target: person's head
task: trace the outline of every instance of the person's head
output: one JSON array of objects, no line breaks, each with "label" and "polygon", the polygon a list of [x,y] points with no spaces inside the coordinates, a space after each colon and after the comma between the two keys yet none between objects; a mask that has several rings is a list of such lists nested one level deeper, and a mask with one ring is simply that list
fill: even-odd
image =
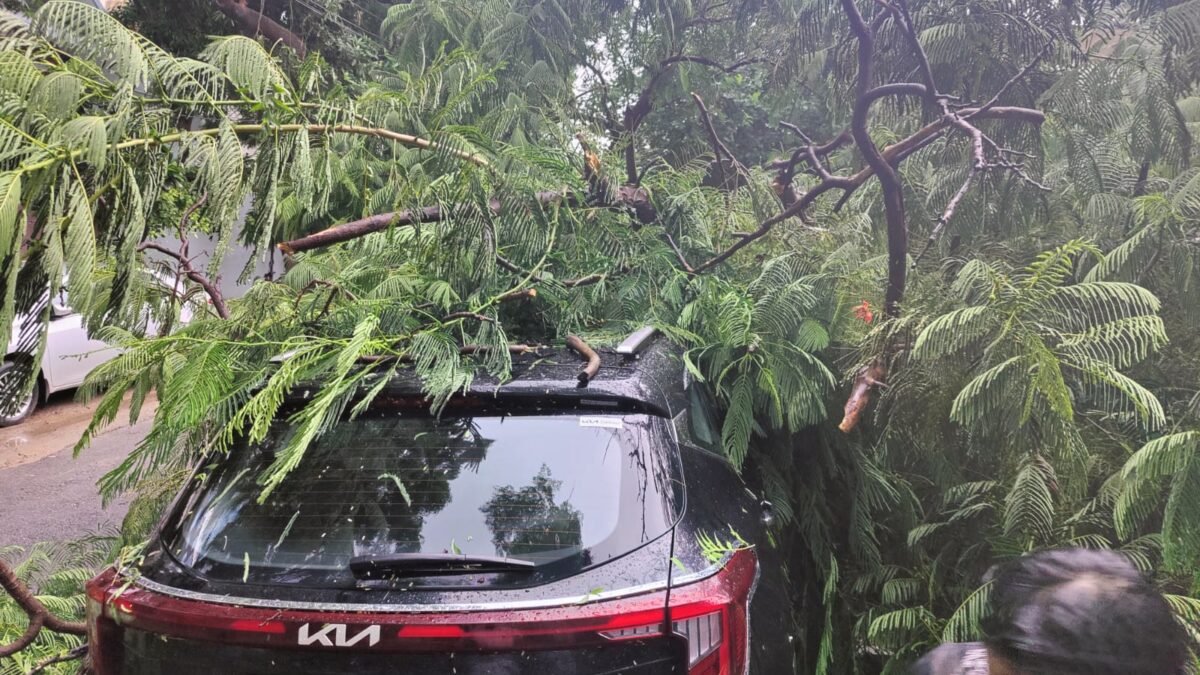
[{"label": "person's head", "polygon": [[984,622],[985,641],[991,655],[1001,660],[1004,666],[1020,675],[1182,675],[1188,654],[1185,632],[1175,620],[1167,602],[1124,557],[1114,552],[1077,549],[1044,551],[1024,556],[1003,567],[995,578],[992,592],[993,614]]}]

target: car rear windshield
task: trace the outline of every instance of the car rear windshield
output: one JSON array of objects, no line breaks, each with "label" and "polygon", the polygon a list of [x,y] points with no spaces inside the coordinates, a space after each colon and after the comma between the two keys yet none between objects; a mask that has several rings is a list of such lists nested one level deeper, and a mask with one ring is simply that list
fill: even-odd
[{"label": "car rear windshield", "polygon": [[[173,527],[166,530],[167,547],[179,562],[210,580],[344,587],[357,583],[350,570],[350,559],[405,554],[491,556],[534,562],[539,569],[577,570],[625,553],[665,533],[670,527],[678,487],[677,450],[665,420],[651,415],[572,411],[529,414],[471,411],[470,415],[448,411],[438,420],[419,410],[382,410],[339,424],[309,447],[298,467],[261,503],[261,478],[296,431],[291,425],[279,424],[264,443],[237,447],[205,477],[198,478]],[[495,576],[496,585],[521,582],[511,574]]]}]

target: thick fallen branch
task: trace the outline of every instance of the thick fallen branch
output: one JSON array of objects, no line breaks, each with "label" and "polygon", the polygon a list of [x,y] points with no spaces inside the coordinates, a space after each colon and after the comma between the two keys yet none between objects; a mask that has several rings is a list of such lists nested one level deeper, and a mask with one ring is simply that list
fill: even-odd
[{"label": "thick fallen branch", "polygon": [[569,335],[566,340],[566,345],[587,360],[587,363],[583,370],[578,374],[579,386],[584,388],[595,377],[601,366],[601,361],[599,355],[583,340],[577,336],[573,335]]},{"label": "thick fallen branch", "polygon": [[[868,124],[871,104],[888,95],[920,95],[929,106],[940,109],[937,133],[944,129],[959,130],[971,139],[973,163],[966,178],[950,200],[934,227],[918,259],[930,248],[950,220],[978,174],[991,169],[1003,169],[1013,172],[1029,184],[1045,188],[1025,174],[1022,165],[1012,159],[1013,152],[999,147],[971,120],[984,119],[1000,109],[996,105],[1005,92],[1017,81],[1030,73],[1051,48],[1051,42],[982,106],[972,109],[956,109],[950,102],[955,98],[939,91],[928,58],[920,41],[906,0],[876,0],[893,16],[917,62],[921,83],[892,83],[871,88],[875,48],[875,30],[879,20],[868,26],[854,0],[841,0],[857,44],[858,67],[855,102],[850,130],[857,147],[881,182],[886,220],[888,248],[888,279],[885,294],[885,313],[891,318],[899,317],[908,271],[908,233],[902,186],[894,166],[899,160],[887,156],[887,151],[881,152],[870,138]],[[885,363],[893,347],[886,346],[882,355],[857,374],[839,429],[847,433],[855,427],[869,402],[872,389],[881,385],[887,370]],[[826,184],[832,178],[823,170],[810,142],[805,156]],[[1004,114],[1039,122],[1044,118],[1038,111],[1015,109]],[[905,140],[913,152],[931,141],[927,138],[918,138],[929,126]],[[993,161],[987,158],[987,147],[994,148],[999,157]]]},{"label": "thick fallen branch", "polygon": [[[292,254],[329,246],[348,241],[393,227],[411,226],[423,223],[440,222],[447,219],[452,215],[440,206],[436,205],[419,209],[384,213],[363,218],[355,221],[339,224],[295,240],[277,243],[277,247],[285,254]],[[558,192],[538,192],[535,199],[542,204],[549,204],[565,200],[569,205],[578,203],[578,196]],[[489,209],[493,215],[499,214],[502,207],[500,199],[489,199]]]},{"label": "thick fallen branch", "polygon": [[9,657],[29,646],[43,629],[71,635],[86,635],[86,624],[80,622],[66,621],[54,615],[35,597],[33,593],[17,576],[14,570],[4,561],[0,559],[0,586],[28,616],[29,622],[26,631],[12,643],[0,645],[0,658]]},{"label": "thick fallen branch", "polygon": [[844,408],[844,416],[838,428],[842,431],[847,433],[857,426],[862,414],[869,404],[871,392],[876,386],[881,386],[887,373],[887,369],[882,360],[878,359],[858,372],[855,378],[852,389]]},{"label": "thick fallen branch", "polygon": [[228,16],[238,25],[241,32],[251,37],[261,36],[272,42],[279,42],[295,50],[300,57],[304,58],[307,52],[306,44],[299,36],[270,18],[263,16],[260,12],[248,7],[245,0],[214,0],[214,4],[220,11]]}]

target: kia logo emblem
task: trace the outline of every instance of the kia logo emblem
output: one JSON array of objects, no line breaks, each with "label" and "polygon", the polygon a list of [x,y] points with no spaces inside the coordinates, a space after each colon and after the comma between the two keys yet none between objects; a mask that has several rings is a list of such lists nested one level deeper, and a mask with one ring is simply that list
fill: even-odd
[{"label": "kia logo emblem", "polygon": [[305,624],[300,627],[298,635],[298,644],[302,646],[317,644],[328,647],[351,647],[366,639],[368,646],[375,646],[380,641],[381,635],[380,626],[374,625],[367,627],[352,637],[348,635],[348,627],[344,624],[319,624],[319,630],[312,633],[311,624]]}]

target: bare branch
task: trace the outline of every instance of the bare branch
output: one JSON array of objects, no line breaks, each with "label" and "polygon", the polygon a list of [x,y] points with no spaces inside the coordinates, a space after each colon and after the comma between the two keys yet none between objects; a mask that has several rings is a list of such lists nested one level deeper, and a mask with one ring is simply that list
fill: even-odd
[{"label": "bare branch", "polygon": [[[723,263],[743,248],[769,233],[778,224],[800,214],[820,196],[836,188],[848,194],[860,187],[875,174],[874,167],[868,166],[850,177],[832,176],[820,182],[780,213],[763,221],[757,229],[747,234],[724,251],[694,267],[696,273],[703,273]],[[946,119],[939,119],[926,125],[905,139],[885,148],[881,154],[888,163],[899,162],[939,136],[948,126]],[[1041,125],[1045,118],[1044,113],[1033,109],[1013,107],[995,107],[980,118],[1017,120]],[[971,111],[963,110],[960,115]]]},{"label": "bare branch", "polygon": [[748,170],[733,154],[720,138],[702,98],[696,93],[692,91],[691,95],[698,109],[702,121],[708,133],[713,149],[721,179],[722,186],[729,190],[730,183],[726,180],[725,173],[724,159],[727,158],[742,180],[749,182],[751,178]]},{"label": "bare branch", "polygon": [[981,170],[973,166],[963,183],[948,203],[942,214],[936,222],[923,248],[914,260],[914,267],[919,263],[938,238],[954,214],[958,205],[968,192],[972,183],[976,176]]},{"label": "bare branch", "polygon": [[191,280],[200,286],[209,297],[218,316],[223,319],[229,319],[229,311],[223,295],[217,286],[204,274],[193,267],[190,260],[182,254],[171,250],[155,242],[144,242],[138,247],[138,251],[154,250],[176,260],[181,271]]},{"label": "bare branch", "polygon": [[1026,77],[1050,52],[1054,44],[1054,40],[1052,37],[1039,53],[1024,67],[1004,84],[991,99],[981,106],[972,114],[965,116],[967,120],[985,113],[996,105],[1002,96],[1013,86],[1018,82]]},{"label": "bare branch", "polygon": [[440,319],[443,324],[455,320],[468,318],[477,320],[481,322],[491,323],[495,323],[495,319],[485,315],[469,311],[462,311],[449,314]]},{"label": "bare branch", "polygon": [[856,87],[857,98],[852,115],[851,132],[860,151],[879,179],[884,197],[888,247],[888,283],[885,295],[885,314],[894,318],[898,316],[906,282],[908,237],[902,185],[894,168],[876,146],[870,136],[868,126],[870,107],[875,100],[890,93],[914,93],[919,89],[921,94],[929,94],[928,87],[906,83],[871,88],[875,43],[875,37],[871,27],[867,25],[853,0],[841,0],[858,42],[858,69]]},{"label": "bare branch", "polygon": [[43,628],[56,632],[73,635],[86,635],[86,623],[67,621],[54,615],[38,600],[30,589],[17,576],[14,569],[0,559],[0,586],[29,618],[29,623],[25,632],[13,642],[8,644],[0,644],[0,658],[8,657],[29,646]]},{"label": "bare branch", "polygon": [[939,94],[927,54],[921,44],[908,7],[907,0],[895,0],[895,5],[891,7],[893,15],[897,18],[913,52],[918,62],[918,69],[922,77],[923,83],[927,90],[927,96],[931,99],[935,99]]}]

